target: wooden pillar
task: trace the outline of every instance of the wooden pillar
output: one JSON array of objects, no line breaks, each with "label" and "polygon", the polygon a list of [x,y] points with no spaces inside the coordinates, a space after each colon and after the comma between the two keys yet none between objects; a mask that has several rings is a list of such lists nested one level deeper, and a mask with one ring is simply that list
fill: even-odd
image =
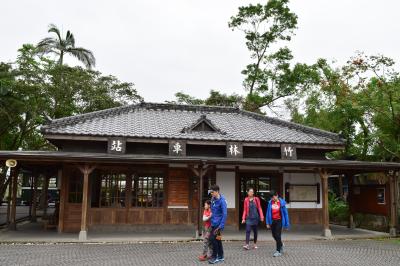
[{"label": "wooden pillar", "polygon": [[346,176],[348,180],[348,190],[347,201],[349,208],[349,215],[348,228],[353,229],[355,228],[354,217],[353,198],[353,181],[354,177],[353,174],[351,174],[347,173]]},{"label": "wooden pillar", "polygon": [[16,203],[17,195],[18,177],[19,169],[17,168],[12,168],[11,172],[12,180],[12,198],[11,196],[12,201],[10,213],[10,218],[9,229],[12,230],[16,230]]},{"label": "wooden pillar", "polygon": [[326,169],[321,169],[320,168],[319,173],[321,179],[322,187],[322,199],[323,223],[323,231],[322,235],[325,237],[330,237],[332,236],[331,231],[329,225],[329,214],[328,193],[328,177],[329,175]]},{"label": "wooden pillar", "polygon": [[197,230],[200,236],[201,234],[202,236],[202,219],[203,213],[202,215],[203,203],[203,166],[201,165],[199,165],[199,195],[198,200],[199,198],[198,204],[199,202],[198,215],[198,225]]},{"label": "wooden pillar", "polygon": [[82,241],[86,241],[87,239],[87,215],[88,205],[89,185],[89,177],[90,173],[94,170],[94,166],[92,166],[84,165],[83,167],[79,167],[79,168],[83,175],[83,190],[82,203],[81,224],[81,229],[79,235],[79,240]]},{"label": "wooden pillar", "polygon": [[[6,222],[8,226],[10,224],[11,216],[11,206],[12,190],[12,182],[11,179],[8,183],[8,188],[7,205],[7,213]],[[9,179],[11,178],[12,180],[12,176],[10,176]]]},{"label": "wooden pillar", "polygon": [[241,215],[239,211],[240,207],[240,200],[241,188],[240,179],[239,166],[235,166],[235,217],[237,224],[236,223],[236,228],[239,232],[240,228]]},{"label": "wooden pillar", "polygon": [[341,173],[339,176],[338,174],[338,179],[339,195],[340,199],[344,200],[343,199],[343,176]]},{"label": "wooden pillar", "polygon": [[42,203],[43,215],[42,219],[47,219],[47,215],[48,201],[48,193],[49,183],[51,175],[48,173],[47,172],[44,178],[44,186],[42,191],[43,199]]},{"label": "wooden pillar", "polygon": [[207,172],[213,166],[208,165],[206,168],[204,164],[199,164],[197,170],[193,167],[191,167],[191,169],[198,178],[199,179],[198,200],[198,205],[199,203],[198,209],[197,226],[195,236],[196,234],[196,238],[200,237],[202,233],[202,226],[203,222],[202,220],[203,212],[202,214],[203,206],[203,183],[204,177]]},{"label": "wooden pillar", "polygon": [[32,206],[31,217],[30,221],[32,222],[36,222],[37,220],[37,193],[39,174],[35,171],[34,170],[33,177],[33,192],[31,206]]},{"label": "wooden pillar", "polygon": [[64,231],[64,216],[65,204],[68,199],[67,198],[67,180],[65,174],[65,169],[63,165],[62,169],[59,169],[58,172],[58,182],[60,182],[60,198],[59,207],[58,232],[61,233]]},{"label": "wooden pillar", "polygon": [[398,219],[397,196],[397,182],[398,172],[394,172],[393,174],[389,175],[390,189],[390,236],[395,237],[397,236]]}]

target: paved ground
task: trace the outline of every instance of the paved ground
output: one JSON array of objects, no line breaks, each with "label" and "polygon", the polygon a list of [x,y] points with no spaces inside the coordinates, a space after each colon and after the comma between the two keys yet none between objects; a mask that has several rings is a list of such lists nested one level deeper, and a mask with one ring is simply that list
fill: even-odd
[{"label": "paved ground", "polygon": [[[201,242],[191,242],[187,243],[103,244],[81,244],[77,243],[67,244],[44,244],[40,245],[0,244],[0,265],[126,265],[209,265],[197,261],[197,257],[201,248]],[[275,258],[271,256],[275,245],[271,242],[260,243],[258,250],[243,251],[241,242],[228,242],[224,243],[226,261],[222,265],[294,265],[298,266],[305,265],[364,265],[386,265],[400,265],[400,242],[396,243],[392,240],[381,241],[377,240],[339,240],[333,241],[321,240],[317,241],[292,241],[286,243],[286,251],[283,257]]]},{"label": "paved ground", "polygon": [[[114,227],[95,230],[89,229],[87,242],[114,242],[112,243],[167,241],[189,241],[194,240],[195,230],[194,226],[189,226],[169,227],[163,228],[147,226],[141,226],[135,227],[130,226],[128,227],[116,228]],[[17,225],[17,231],[4,230],[0,230],[0,242],[69,242],[79,242],[78,237],[78,233],[57,233],[56,229],[52,229],[44,231],[42,222],[40,220],[36,223],[25,222]],[[323,229],[319,226],[312,225],[308,226],[294,226],[288,231],[283,231],[283,239],[289,241],[295,240],[300,241],[324,239],[321,235]],[[378,232],[360,229],[351,229],[341,226],[331,225],[332,234],[335,239],[383,238],[388,237],[387,233]],[[226,228],[224,235],[224,240],[244,240],[245,236],[245,232]],[[260,227],[259,234],[259,241],[273,241],[272,236],[270,231]]]}]

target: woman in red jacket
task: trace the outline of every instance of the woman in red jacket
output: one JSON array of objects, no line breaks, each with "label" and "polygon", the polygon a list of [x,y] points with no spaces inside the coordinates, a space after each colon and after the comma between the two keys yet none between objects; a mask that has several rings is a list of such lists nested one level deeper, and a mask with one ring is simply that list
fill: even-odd
[{"label": "woman in red jacket", "polygon": [[242,224],[246,223],[246,244],[242,247],[246,250],[249,250],[249,245],[251,230],[253,230],[254,236],[254,248],[257,249],[257,243],[258,225],[260,221],[264,221],[264,217],[261,206],[259,198],[254,196],[254,190],[250,187],[247,192],[248,196],[245,198],[244,202],[242,220]]}]

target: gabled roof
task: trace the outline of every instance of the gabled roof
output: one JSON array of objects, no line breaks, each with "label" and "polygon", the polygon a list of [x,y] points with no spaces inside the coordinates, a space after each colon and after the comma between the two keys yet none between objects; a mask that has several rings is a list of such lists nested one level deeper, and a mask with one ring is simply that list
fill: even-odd
[{"label": "gabled roof", "polygon": [[[42,133],[49,135],[59,134],[64,135],[97,136],[120,136],[136,138],[203,140],[275,143],[322,144],[331,145],[344,145],[344,140],[337,134],[322,130],[242,110],[238,108],[194,105],[143,103],[124,106],[68,117],[53,120],[41,127]],[[216,131],[206,132],[190,130],[184,128],[192,128],[202,122],[206,123]]]},{"label": "gabled roof", "polygon": [[202,114],[198,120],[194,123],[188,127],[184,127],[182,130],[182,133],[190,133],[198,131],[204,132],[217,133],[226,134],[226,132],[221,131],[218,127],[213,124],[211,120],[207,119],[206,115],[204,114]]}]

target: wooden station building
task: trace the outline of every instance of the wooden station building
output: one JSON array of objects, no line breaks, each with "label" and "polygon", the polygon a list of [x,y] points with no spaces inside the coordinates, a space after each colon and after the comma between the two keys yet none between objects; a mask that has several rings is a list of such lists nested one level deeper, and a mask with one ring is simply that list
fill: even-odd
[{"label": "wooden station building", "polygon": [[[337,134],[241,110],[237,108],[167,104],[140,103],[50,121],[40,129],[47,140],[57,147],[57,151],[0,151],[0,160],[15,159],[19,163],[13,174],[14,185],[19,171],[30,171],[33,175],[44,174],[57,176],[60,193],[58,232],[80,232],[79,238],[85,241],[88,230],[97,226],[187,225],[200,232],[202,206],[212,184],[218,184],[227,201],[228,211],[227,225],[239,229],[242,205],[248,187],[252,187],[261,199],[264,211],[272,189],[278,191],[287,201],[292,224],[321,224],[325,236],[330,236],[328,205],[328,177],[332,175],[345,174],[349,181],[359,173],[378,172],[387,175],[386,206],[378,205],[390,219],[391,232],[395,234],[397,225],[396,186],[400,164],[392,163],[331,160],[326,157],[326,153],[344,148],[344,140]],[[369,192],[361,199],[354,200],[359,205],[369,197],[373,198],[369,207],[376,208],[375,192]],[[15,227],[15,194],[10,218]],[[348,191],[352,195],[352,186]],[[355,210],[361,206],[353,206]]]}]

